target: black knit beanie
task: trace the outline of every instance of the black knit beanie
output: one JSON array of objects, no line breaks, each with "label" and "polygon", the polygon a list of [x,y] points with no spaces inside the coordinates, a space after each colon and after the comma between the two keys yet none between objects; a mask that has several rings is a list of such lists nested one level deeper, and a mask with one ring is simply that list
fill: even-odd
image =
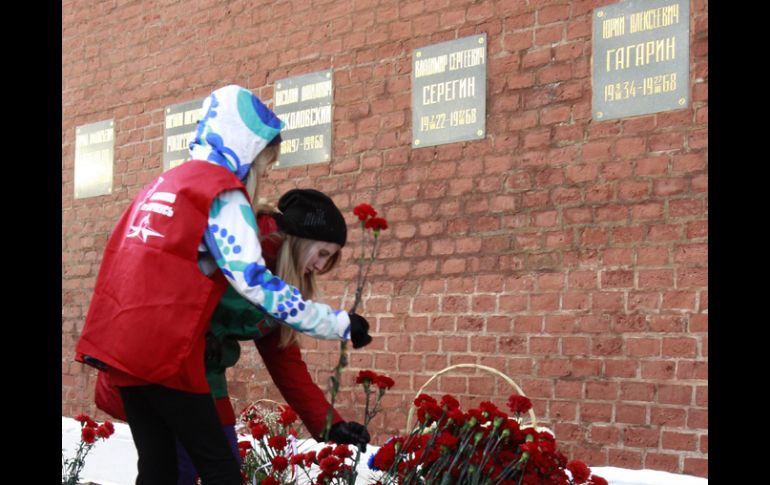
[{"label": "black knit beanie", "polygon": [[343,247],[346,243],[347,231],[347,225],[343,216],[332,200],[322,192],[312,189],[292,189],[284,194],[278,201],[278,209],[282,212],[272,214],[278,226],[281,231],[291,235],[308,239],[336,243]]}]

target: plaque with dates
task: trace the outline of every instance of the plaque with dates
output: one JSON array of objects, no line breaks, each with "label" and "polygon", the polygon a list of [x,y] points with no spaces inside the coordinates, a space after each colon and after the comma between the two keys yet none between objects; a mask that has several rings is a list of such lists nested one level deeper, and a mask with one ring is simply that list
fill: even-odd
[{"label": "plaque with dates", "polygon": [[197,124],[202,116],[201,112],[204,98],[197,100],[176,104],[166,108],[165,115],[163,153],[163,170],[165,171],[182,163],[189,158],[189,144],[194,139],[197,129]]},{"label": "plaque with dates", "polygon": [[416,148],[470,140],[477,140],[485,138],[486,69],[487,63],[487,35],[483,33],[451,41],[437,44],[414,50],[412,57],[412,147]]},{"label": "plaque with dates", "polygon": [[274,112],[286,125],[281,132],[282,141],[279,158],[274,167],[279,168],[325,162],[330,162],[332,150],[332,116],[333,94],[333,78],[331,69],[276,81],[274,100]]},{"label": "plaque with dates", "polygon": [[630,0],[622,3],[598,8],[593,11],[592,103],[592,118],[599,121],[686,108],[689,102],[689,0]]},{"label": "plaque with dates", "polygon": [[74,174],[74,195],[76,199],[111,194],[113,185],[114,129],[114,120],[107,120],[76,127],[76,140]]}]

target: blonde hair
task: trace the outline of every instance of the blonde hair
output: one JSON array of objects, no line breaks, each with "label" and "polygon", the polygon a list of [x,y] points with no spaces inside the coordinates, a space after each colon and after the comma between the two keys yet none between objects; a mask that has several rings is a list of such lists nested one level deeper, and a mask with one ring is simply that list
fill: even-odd
[{"label": "blonde hair", "polygon": [[[302,257],[316,241],[295,236],[278,231],[267,236],[262,240],[270,240],[280,243],[280,248],[276,259],[275,274],[288,284],[297,288],[304,299],[309,300],[321,295],[316,282],[316,273],[305,274],[301,267]],[[299,334],[287,325],[280,325],[279,349],[295,344],[299,345]],[[332,270],[338,263],[341,258],[341,248],[328,261],[324,268],[317,274],[324,274]],[[271,206],[261,202],[257,204],[258,212],[270,212]]]},{"label": "blonde hair", "polygon": [[280,144],[266,146],[255,158],[250,168],[245,182],[246,190],[252,202],[252,207],[254,207],[258,200],[259,182],[264,171],[277,160],[279,154]]}]

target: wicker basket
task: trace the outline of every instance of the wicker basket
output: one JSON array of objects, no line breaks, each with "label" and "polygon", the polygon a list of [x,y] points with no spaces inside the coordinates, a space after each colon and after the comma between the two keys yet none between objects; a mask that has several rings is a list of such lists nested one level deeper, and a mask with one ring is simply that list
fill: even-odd
[{"label": "wicker basket", "polygon": [[[491,367],[477,364],[458,364],[444,368],[436,373],[427,381],[423,385],[417,392],[415,397],[420,395],[430,383],[438,377],[453,370],[460,368],[473,368],[485,371],[501,378],[513,388],[518,395],[525,396],[523,390],[510,378],[501,372]],[[412,400],[407,419],[406,430],[407,435],[411,432],[415,410],[417,409],[414,405]],[[537,429],[537,420],[534,412],[531,408],[528,413],[530,417],[532,427]]]}]

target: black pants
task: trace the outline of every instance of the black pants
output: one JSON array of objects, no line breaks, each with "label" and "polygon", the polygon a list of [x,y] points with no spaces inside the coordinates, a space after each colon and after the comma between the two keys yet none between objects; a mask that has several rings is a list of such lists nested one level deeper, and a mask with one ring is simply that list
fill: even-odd
[{"label": "black pants", "polygon": [[167,485],[176,483],[178,470],[176,444],[177,438],[187,451],[205,485],[241,485],[240,469],[224,433],[211,395],[189,393],[157,385],[140,386],[121,387],[120,390],[129,425],[138,454],[138,473],[136,485]]}]

